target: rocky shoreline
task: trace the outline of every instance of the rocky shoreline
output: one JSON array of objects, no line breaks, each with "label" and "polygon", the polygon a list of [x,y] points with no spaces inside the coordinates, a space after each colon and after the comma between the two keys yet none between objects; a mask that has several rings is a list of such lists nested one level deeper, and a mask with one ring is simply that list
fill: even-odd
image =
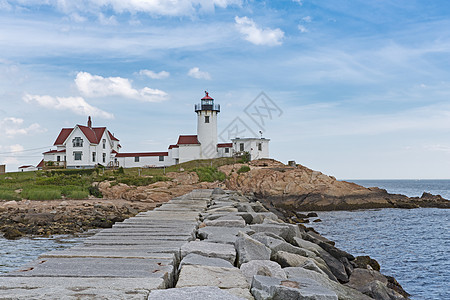
[{"label": "rocky shoreline", "polygon": [[[87,239],[84,244],[70,249],[43,254],[38,260],[4,276],[0,285],[0,297],[8,294],[8,299],[32,298],[41,299],[54,299],[62,297],[77,299],[86,295],[99,298],[118,299],[127,298],[133,295],[133,299],[250,299],[262,300],[277,299],[339,299],[344,300],[363,299],[408,299],[408,295],[394,278],[382,275],[377,262],[369,257],[356,257],[335,247],[334,243],[313,230],[302,225],[285,223],[258,201],[244,196],[239,192],[216,188],[212,190],[196,190],[183,196],[174,198],[152,210],[115,224],[112,229],[106,229]],[[64,282],[54,283],[59,276],[65,276]],[[93,268],[93,260],[99,265]],[[116,264],[123,267],[110,268]]]}]

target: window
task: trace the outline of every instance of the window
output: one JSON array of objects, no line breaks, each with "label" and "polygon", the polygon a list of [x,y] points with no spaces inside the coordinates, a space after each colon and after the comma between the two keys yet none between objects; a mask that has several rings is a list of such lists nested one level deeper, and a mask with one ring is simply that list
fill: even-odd
[{"label": "window", "polygon": [[240,151],[244,151],[244,143],[240,143]]},{"label": "window", "polygon": [[139,162],[139,158],[140,160],[139,156],[136,156],[134,160],[135,162]]},{"label": "window", "polygon": [[95,162],[96,160],[96,152],[93,152],[92,155],[92,161]]},{"label": "window", "polygon": [[227,153],[229,153],[229,148],[225,148],[224,152]]},{"label": "window", "polygon": [[102,159],[103,163],[106,163],[106,153],[103,153],[102,155]]},{"label": "window", "polygon": [[205,123],[209,123],[210,121],[209,116],[205,116]]},{"label": "window", "polygon": [[164,156],[159,156],[159,161],[164,161]]},{"label": "window", "polygon": [[79,137],[75,137],[73,140],[73,147],[83,147],[83,139],[82,139]]},{"label": "window", "polygon": [[82,152],[80,151],[76,151],[72,153],[74,154],[74,160],[82,160]]},{"label": "window", "polygon": [[261,151],[262,151],[262,143],[258,143],[258,150]]},{"label": "window", "polygon": [[59,159],[62,157],[58,156],[57,157],[57,162],[58,162],[62,161]]},{"label": "window", "polygon": [[106,149],[106,139],[101,140],[103,141],[103,149]]}]

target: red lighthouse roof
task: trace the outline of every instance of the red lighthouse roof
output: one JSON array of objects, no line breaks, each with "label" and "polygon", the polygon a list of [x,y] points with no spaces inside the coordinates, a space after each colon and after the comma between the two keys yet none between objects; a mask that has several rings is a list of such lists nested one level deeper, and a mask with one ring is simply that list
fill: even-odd
[{"label": "red lighthouse roof", "polygon": [[205,93],[206,94],[205,97],[204,97],[200,100],[214,100],[214,99],[210,97],[208,92],[206,90]]}]

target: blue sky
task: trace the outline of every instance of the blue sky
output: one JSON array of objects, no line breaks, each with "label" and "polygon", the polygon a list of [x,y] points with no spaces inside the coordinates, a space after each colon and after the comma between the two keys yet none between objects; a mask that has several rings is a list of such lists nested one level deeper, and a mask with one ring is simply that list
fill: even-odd
[{"label": "blue sky", "polygon": [[[219,134],[238,117],[254,132],[263,131],[263,136],[271,139],[271,157],[285,162],[292,160],[341,179],[412,178],[450,178],[450,4],[446,1],[314,1],[176,0],[172,1],[152,0],[0,0],[0,163],[6,163],[8,171],[15,171],[19,165],[39,163],[43,150],[50,149],[61,128],[86,123],[88,114],[93,117],[94,126],[107,126],[121,141],[123,151],[163,151],[182,134],[196,134],[196,117],[193,108],[207,89],[222,109],[219,118]],[[244,111],[260,93],[264,92],[281,110],[267,119],[263,126],[254,122]]]}]

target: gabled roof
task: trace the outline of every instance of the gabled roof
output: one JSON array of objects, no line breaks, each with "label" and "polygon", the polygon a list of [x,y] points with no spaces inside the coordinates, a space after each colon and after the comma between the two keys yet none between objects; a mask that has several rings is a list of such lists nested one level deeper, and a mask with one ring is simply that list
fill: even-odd
[{"label": "gabled roof", "polygon": [[167,149],[179,148],[179,146],[177,145],[169,145],[169,148]]},{"label": "gabled roof", "polygon": [[231,143],[220,143],[216,145],[218,146],[216,147],[221,148],[230,148],[234,145]]},{"label": "gabled roof", "polygon": [[[85,126],[81,125],[77,125],[92,145],[93,144],[99,144],[104,133],[106,129],[106,127],[92,127],[92,128]],[[75,128],[63,128],[57,138],[54,144],[55,145],[63,145],[66,140],[71,133],[74,129]],[[114,137],[108,130],[107,132],[111,140],[120,141],[115,137]]]},{"label": "gabled roof", "polygon": [[118,141],[120,140],[115,137],[113,136],[115,135],[111,134],[108,130],[108,134],[111,140]]},{"label": "gabled roof", "polygon": [[190,144],[200,144],[198,140],[197,135],[180,135],[178,140],[177,145]]},{"label": "gabled roof", "polygon": [[136,157],[153,156],[168,156],[168,152],[146,152],[142,153],[118,153],[117,152],[116,157]]},{"label": "gabled roof", "polygon": [[54,145],[63,145],[64,142],[73,130],[73,128],[63,128],[59,134],[55,142],[54,141]]}]

